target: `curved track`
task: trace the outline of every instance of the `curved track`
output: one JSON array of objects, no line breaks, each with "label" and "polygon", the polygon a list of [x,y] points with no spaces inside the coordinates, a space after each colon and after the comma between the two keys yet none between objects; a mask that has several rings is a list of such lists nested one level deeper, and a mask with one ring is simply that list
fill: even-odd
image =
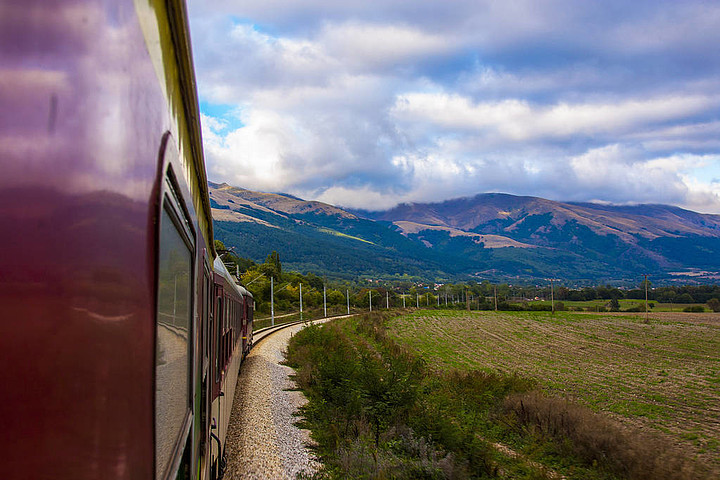
[{"label": "curved track", "polygon": [[295,371],[282,364],[289,339],[308,324],[321,323],[348,315],[342,315],[309,321],[298,321],[266,328],[256,331],[252,349],[241,365],[226,442],[227,465],[224,480],[249,479],[295,479],[299,473],[310,474],[320,466],[307,446],[311,441],[308,432],[296,426],[298,408],[306,402],[302,393],[298,391],[291,377]]},{"label": "curved track", "polygon": [[321,323],[330,320],[351,317],[359,314],[355,313],[353,314],[344,314],[336,315],[310,320],[300,320],[264,328],[254,331],[253,336],[253,348],[265,338],[279,331],[292,326],[300,324],[306,324]]}]

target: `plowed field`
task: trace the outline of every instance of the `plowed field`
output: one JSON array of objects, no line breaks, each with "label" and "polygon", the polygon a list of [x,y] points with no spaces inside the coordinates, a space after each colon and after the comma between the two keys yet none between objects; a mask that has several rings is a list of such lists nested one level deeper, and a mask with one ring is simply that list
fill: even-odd
[{"label": "plowed field", "polygon": [[436,368],[483,369],[513,373],[536,379],[547,392],[572,398],[598,411],[605,412],[633,427],[656,429],[670,436],[690,454],[698,455],[720,469],[720,314],[652,314],[647,325],[642,316],[626,315],[532,312],[471,312],[419,311],[393,320],[390,325],[393,334],[419,351]]}]

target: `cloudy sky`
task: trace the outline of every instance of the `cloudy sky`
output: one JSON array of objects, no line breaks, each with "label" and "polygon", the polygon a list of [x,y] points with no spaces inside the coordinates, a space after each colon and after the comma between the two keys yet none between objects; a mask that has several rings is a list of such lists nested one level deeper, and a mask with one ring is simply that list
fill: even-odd
[{"label": "cloudy sky", "polygon": [[595,201],[615,203],[668,203],[712,214],[720,211],[720,1],[448,0],[383,0],[188,0],[209,179],[251,189],[286,193],[348,207],[383,210],[401,202],[437,201],[485,192],[502,192],[568,201]]}]

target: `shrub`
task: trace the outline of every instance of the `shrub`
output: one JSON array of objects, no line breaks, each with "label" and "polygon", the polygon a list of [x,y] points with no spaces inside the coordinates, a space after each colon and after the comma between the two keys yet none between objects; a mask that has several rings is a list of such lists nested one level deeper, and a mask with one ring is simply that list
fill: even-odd
[{"label": "shrub", "polygon": [[498,310],[503,311],[524,311],[527,309],[522,304],[503,302],[499,302],[498,305]]},{"label": "shrub", "polygon": [[609,303],[609,308],[611,312],[617,312],[620,310],[620,306],[619,302],[617,298],[613,297]]},{"label": "shrub", "polygon": [[492,448],[457,418],[456,407],[460,404],[486,409],[491,405],[499,404],[506,393],[528,382],[517,377],[506,377],[478,372],[467,374],[455,372],[427,379],[428,371],[421,359],[387,337],[383,315],[366,315],[358,321],[338,321],[318,327],[310,326],[294,336],[288,348],[287,363],[297,369],[296,380],[310,401],[300,410],[305,419],[301,424],[309,428],[328,469],[339,469],[341,478],[467,478],[477,474],[483,476],[492,475],[497,469]]},{"label": "shrub", "polygon": [[491,478],[501,475],[508,478],[548,478],[541,468],[525,463],[519,467],[501,457],[484,438],[505,439],[543,456],[542,461],[561,459],[563,465],[576,473],[575,478],[683,479],[702,478],[705,471],[658,437],[625,429],[586,408],[537,392],[537,382],[514,375],[481,371],[437,371],[427,367],[420,358],[387,336],[385,321],[390,315],[377,313],[357,319],[338,320],[321,326],[310,326],[295,335],[288,346],[287,362],[297,370],[296,380],[310,401],[300,409],[304,419],[300,424],[310,429],[325,467],[315,478],[346,478],[389,479]]},{"label": "shrub", "polygon": [[536,391],[511,396],[505,401],[504,408],[516,417],[521,430],[534,430],[542,436],[557,439],[567,455],[577,455],[589,464],[599,464],[621,477],[635,480],[651,480],[655,479],[680,480],[700,478],[707,474],[702,467],[693,462],[666,440],[658,436],[646,433],[630,432],[607,418],[593,412],[587,408],[573,404],[563,399],[546,396]]},{"label": "shrub", "polygon": [[683,309],[684,312],[695,313],[701,313],[705,311],[705,308],[701,305],[690,305],[692,306],[688,306]]},{"label": "shrub", "polygon": [[534,303],[529,305],[529,309],[532,311],[550,311],[553,309],[552,308],[551,304],[539,303]]},{"label": "shrub", "polygon": [[716,298],[711,298],[707,303],[708,308],[709,308],[714,312],[720,312],[720,299]]}]

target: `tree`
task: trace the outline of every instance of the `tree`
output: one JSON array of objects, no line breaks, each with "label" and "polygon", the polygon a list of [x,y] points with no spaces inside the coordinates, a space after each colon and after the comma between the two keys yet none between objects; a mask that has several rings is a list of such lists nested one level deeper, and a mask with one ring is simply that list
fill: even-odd
[{"label": "tree", "polygon": [[265,262],[261,267],[262,272],[269,277],[273,277],[276,281],[279,280],[282,274],[282,269],[279,257],[279,255],[276,251],[272,251],[272,252],[267,258]]},{"label": "tree", "polygon": [[681,303],[686,304],[695,303],[695,299],[688,293],[684,293],[676,297],[675,301],[677,302],[675,303]]},{"label": "tree", "polygon": [[282,269],[281,264],[279,257],[279,254],[275,251],[273,250],[271,254],[267,257],[266,263],[272,264],[274,268],[278,275],[279,277],[282,273]]},{"label": "tree", "polygon": [[311,273],[308,273],[305,277],[308,284],[313,288],[319,291],[323,290],[323,286],[324,284],[323,279],[316,275]]},{"label": "tree", "polygon": [[712,298],[707,302],[707,306],[714,312],[720,312],[720,299],[716,298]]},{"label": "tree", "polygon": [[346,303],[346,299],[344,294],[337,290],[331,290],[327,292],[327,300],[328,304],[333,305],[340,305]]},{"label": "tree", "polygon": [[620,305],[618,299],[615,297],[613,297],[610,302],[610,311],[615,312],[619,311],[620,309]]}]

